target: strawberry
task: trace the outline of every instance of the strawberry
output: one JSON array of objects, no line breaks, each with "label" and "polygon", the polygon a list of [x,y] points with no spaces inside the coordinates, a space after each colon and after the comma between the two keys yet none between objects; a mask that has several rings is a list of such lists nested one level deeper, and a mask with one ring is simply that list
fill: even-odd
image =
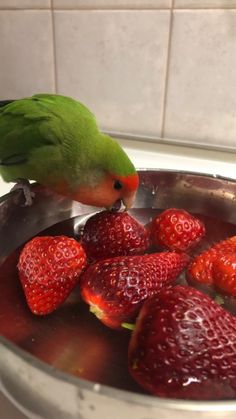
[{"label": "strawberry", "polygon": [[201,292],[191,287],[178,285],[174,287],[164,287],[154,296],[145,302],[139,314],[129,345],[129,370],[133,378],[145,389],[155,395],[164,397],[201,400],[224,399],[232,399],[236,397],[236,318],[226,311],[214,301]]},{"label": "strawberry", "polygon": [[214,285],[218,288],[231,296],[236,297],[236,253],[227,253],[221,255],[214,261],[212,269],[212,274]]},{"label": "strawberry", "polygon": [[106,325],[112,328],[120,328],[121,323],[129,321],[136,316],[144,300],[158,291],[163,286],[172,283],[178,276],[188,262],[189,258],[187,255],[174,252],[164,252],[154,254],[139,256],[122,256],[98,261],[90,265],[81,277],[80,285],[81,295],[84,301],[90,305],[90,310]]},{"label": "strawberry", "polygon": [[149,231],[135,219],[126,212],[116,212],[102,211],[89,218],[84,227],[82,243],[88,257],[93,260],[122,255],[132,255],[144,253],[150,245]]},{"label": "strawberry", "polygon": [[208,249],[201,253],[193,259],[192,263],[189,266],[187,273],[187,278],[188,282],[196,282],[208,285],[212,285],[214,281],[213,278],[212,270],[214,262],[219,258],[219,256],[225,253],[232,253],[236,252],[236,235],[225,240],[219,242],[212,246]]},{"label": "strawberry", "polygon": [[26,298],[29,308],[34,314],[43,315],[50,313],[57,309],[64,301],[78,282],[81,272],[84,268],[86,263],[86,255],[81,245],[75,239],[64,236],[43,236],[36,237],[29,241],[24,247],[19,257],[18,266],[19,276]]},{"label": "strawberry", "polygon": [[162,212],[161,214],[154,218],[150,226],[151,236],[153,243],[157,246],[162,246],[170,250],[184,251],[184,252],[196,246],[205,234],[205,227],[203,223],[197,218],[193,216],[185,210],[173,208],[171,208]]}]

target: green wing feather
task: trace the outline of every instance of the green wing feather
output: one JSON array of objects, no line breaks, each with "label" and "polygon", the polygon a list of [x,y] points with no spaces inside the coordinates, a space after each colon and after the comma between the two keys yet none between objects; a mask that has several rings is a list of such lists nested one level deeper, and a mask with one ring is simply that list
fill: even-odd
[{"label": "green wing feather", "polygon": [[0,172],[2,176],[6,181],[10,181],[20,177],[41,181],[45,178],[53,178],[55,182],[62,176],[63,169],[63,165],[73,165],[73,161],[80,151],[84,139],[89,136],[94,136],[98,131],[95,119],[92,113],[83,105],[79,102],[65,96],[45,94],[39,94],[25,99],[17,100],[7,105],[0,109]]}]

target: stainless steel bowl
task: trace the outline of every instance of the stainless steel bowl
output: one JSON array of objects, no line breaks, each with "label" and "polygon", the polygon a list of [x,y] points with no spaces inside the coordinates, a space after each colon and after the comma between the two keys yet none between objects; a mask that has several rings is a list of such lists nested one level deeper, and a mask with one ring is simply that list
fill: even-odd
[{"label": "stainless steel bowl", "polygon": [[[32,208],[22,206],[22,196],[18,191],[0,198],[0,335],[0,378],[1,390],[30,418],[58,419],[62,418],[93,419],[102,419],[106,417],[113,419],[128,419],[132,416],[137,419],[178,418],[214,418],[234,419],[236,414],[236,401],[198,402],[157,398],[144,393],[132,380],[127,371],[126,359],[129,332],[119,332],[110,330],[101,324],[88,310],[87,306],[79,300],[79,294],[76,289],[65,304],[53,314],[44,318],[32,315],[27,308],[22,291],[17,278],[16,267],[18,254],[15,250],[34,235],[41,234],[46,228],[49,234],[60,234],[77,235],[87,216],[98,209],[64,199],[35,184],[36,197]],[[140,170],[141,185],[131,213],[145,223],[160,209],[171,207],[182,208],[205,217],[208,228],[208,242],[203,245],[236,233],[236,181],[219,177],[183,172],[152,170]]]}]

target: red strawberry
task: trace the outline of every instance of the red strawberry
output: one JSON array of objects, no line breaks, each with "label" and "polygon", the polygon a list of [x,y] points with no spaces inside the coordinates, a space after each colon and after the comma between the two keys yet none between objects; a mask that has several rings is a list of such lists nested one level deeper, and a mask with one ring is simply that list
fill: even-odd
[{"label": "red strawberry", "polygon": [[181,209],[170,208],[164,211],[153,220],[150,227],[152,240],[154,244],[158,246],[162,246],[171,250],[186,251],[196,246],[205,234],[205,227],[201,221],[186,211]]},{"label": "red strawberry", "polygon": [[213,280],[212,269],[214,261],[218,259],[221,254],[228,253],[232,253],[236,252],[236,235],[225,240],[221,241],[217,243],[213,246],[203,252],[196,257],[189,266],[187,274],[187,278],[189,282],[195,281],[204,284],[209,285],[213,284]]},{"label": "red strawberry", "polygon": [[212,273],[214,284],[217,288],[234,297],[236,297],[236,253],[227,253],[221,255],[214,261],[212,269]]},{"label": "red strawberry", "polygon": [[129,347],[129,370],[134,379],[145,389],[155,395],[164,397],[203,400],[222,399],[232,399],[236,397],[236,318],[226,311],[219,305],[203,293],[193,288],[179,285],[174,287],[165,287],[156,295],[145,302],[141,310],[132,335]]},{"label": "red strawberry", "polygon": [[86,255],[81,245],[75,239],[64,236],[44,236],[40,237],[35,237],[26,244],[21,252],[18,264],[19,277],[30,309],[34,314],[42,315],[50,313],[59,307],[64,301],[78,282],[81,271],[84,269],[86,262]]},{"label": "red strawberry", "polygon": [[112,328],[119,328],[122,322],[127,322],[134,318],[137,314],[143,301],[148,297],[154,294],[164,285],[169,284],[175,280],[186,265],[189,259],[188,255],[172,252],[163,252],[154,254],[139,256],[127,256],[111,258],[96,262],[88,267],[81,277],[80,285],[82,298],[91,306],[90,310],[106,325]]},{"label": "red strawberry", "polygon": [[89,218],[85,225],[82,239],[82,243],[88,257],[92,259],[98,259],[122,255],[132,255],[144,253],[150,245],[149,233],[146,228],[130,215],[126,212],[116,212],[102,211]]}]

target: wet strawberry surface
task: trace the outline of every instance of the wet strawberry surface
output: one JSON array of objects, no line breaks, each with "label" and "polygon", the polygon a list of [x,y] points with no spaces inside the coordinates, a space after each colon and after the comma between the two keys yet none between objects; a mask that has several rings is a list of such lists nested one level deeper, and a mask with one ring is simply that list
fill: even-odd
[{"label": "wet strawberry surface", "polygon": [[[31,313],[27,306],[20,282],[18,277],[17,264],[21,249],[16,249],[2,264],[0,272],[0,333],[18,346],[45,362],[71,375],[119,388],[147,394],[133,379],[129,374],[127,362],[127,354],[130,337],[130,330],[119,331],[110,329],[104,325],[88,310],[88,306],[81,300],[79,287],[76,287],[62,306],[48,316],[38,317]],[[217,241],[225,239],[230,236],[236,235],[236,225],[212,217],[198,216],[206,225],[206,236],[192,252],[191,256],[196,255]],[[84,219],[77,217],[53,226],[39,235],[56,235],[61,234],[78,239],[83,231]],[[135,210],[129,212],[141,222],[147,225],[160,211],[154,209],[148,210]],[[234,299],[225,296],[223,308],[235,313],[235,306]],[[203,291],[213,296],[215,292],[207,288]],[[184,283],[184,273],[178,282]]]}]

